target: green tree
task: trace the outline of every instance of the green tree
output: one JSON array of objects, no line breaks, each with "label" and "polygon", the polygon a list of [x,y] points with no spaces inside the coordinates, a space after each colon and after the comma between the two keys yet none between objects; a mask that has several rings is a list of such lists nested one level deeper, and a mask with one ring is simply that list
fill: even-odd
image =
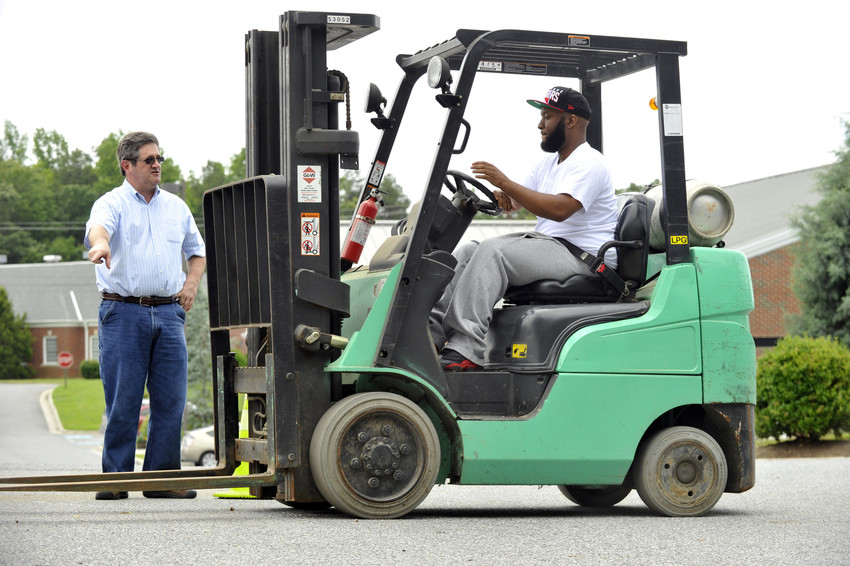
[{"label": "green tree", "polygon": [[206,285],[202,283],[199,287],[193,307],[187,314],[186,329],[188,357],[188,393],[187,400],[189,404],[186,420],[186,428],[192,429],[210,425],[214,422],[211,348],[210,344],[209,323],[209,302]]},{"label": "green tree", "polygon": [[123,180],[117,160],[117,151],[118,143],[123,134],[121,131],[107,135],[95,149],[95,160],[94,169],[97,180],[96,183],[96,191],[98,195],[102,195],[116,187],[122,184]]},{"label": "green tree", "polygon": [[97,176],[93,166],[92,157],[79,149],[75,149],[68,154],[65,161],[57,166],[57,180],[64,185],[93,185],[97,180]]},{"label": "green tree", "polygon": [[13,160],[23,164],[26,159],[28,143],[28,137],[20,134],[16,126],[8,120],[4,122],[4,134],[2,140],[0,140],[0,161]]},{"label": "green tree", "polygon": [[47,169],[56,169],[63,164],[67,162],[70,154],[67,142],[64,137],[54,130],[48,132],[41,128],[38,128],[33,138],[33,152],[37,161],[37,165]]},{"label": "green tree", "polygon": [[[2,219],[8,222],[0,236],[0,245],[18,256],[10,259],[25,262],[39,262],[44,255],[57,254],[68,260],[79,260],[83,250],[79,235],[96,194],[92,185],[96,178],[90,156],[77,149],[70,151],[66,139],[56,131],[48,131],[38,128],[33,140],[36,163],[30,167],[14,160],[0,163],[0,170],[7,186],[0,188],[0,200],[16,200],[10,210],[9,216]],[[27,238],[18,238],[17,231],[25,231]],[[14,247],[9,244],[10,240],[19,243]],[[0,217],[7,215],[0,212]]]},{"label": "green tree", "polygon": [[52,172],[36,166],[27,166],[16,160],[0,161],[0,229],[0,253],[6,254],[8,263],[34,262],[40,261],[44,253],[40,253],[42,240],[55,237],[57,232],[37,228],[54,221],[61,212],[57,207],[53,186],[54,180]]},{"label": "green tree", "polygon": [[800,302],[801,314],[790,319],[791,333],[818,336],[833,336],[850,347],[850,123],[845,122],[845,140],[842,148],[836,152],[837,160],[818,178],[817,189],[822,195],[822,199],[816,205],[804,207],[802,212],[793,222],[799,232],[800,240],[796,253],[793,288]]},{"label": "green tree", "polygon": [[[78,149],[71,149],[63,135],[53,130],[37,129],[33,139],[35,163],[25,164],[29,141],[12,123],[7,121],[0,144],[0,253],[6,254],[8,263],[41,262],[44,255],[59,254],[66,260],[79,260],[82,256],[82,231],[94,200],[124,182],[115,154],[123,132],[110,133],[90,154]],[[245,149],[232,156],[228,167],[211,161],[205,167],[200,179],[191,176],[186,182],[181,169],[173,158],[167,157],[162,166],[162,179],[164,183],[183,182],[187,188],[186,200],[195,215],[200,216],[203,190],[240,179],[245,177]]]},{"label": "green tree", "polygon": [[200,177],[196,177],[193,171],[186,181],[186,202],[192,212],[196,216],[202,216],[202,201],[204,192],[212,188],[244,179],[246,175],[245,148],[238,153],[233,155],[228,166],[214,161],[208,161],[201,171]]},{"label": "green tree", "polygon": [[21,195],[13,184],[7,181],[2,179],[2,172],[4,165],[0,162],[0,222],[9,222],[11,221],[21,199]]},{"label": "green tree", "polygon": [[15,315],[12,304],[5,288],[0,287],[0,377],[7,379],[25,379],[34,376],[33,369],[30,364],[33,353],[33,338],[26,323],[26,315]]},{"label": "green tree", "polygon": [[183,174],[179,165],[171,158],[168,156],[162,164],[161,173],[161,180],[165,183],[172,183],[181,182],[183,178]]},{"label": "green tree", "polygon": [[232,180],[238,180],[247,177],[246,149],[243,147],[240,152],[232,156],[229,168],[231,176],[235,178]]},{"label": "green tree", "polygon": [[6,214],[9,222],[42,222],[52,220],[56,212],[53,201],[51,186],[53,180],[50,172],[41,168],[27,166],[16,160],[0,161],[0,177],[4,184],[11,186],[20,198],[18,200],[14,209],[0,212],[0,214]]},{"label": "green tree", "polygon": [[204,191],[214,187],[229,183],[231,178],[225,166],[219,162],[211,161],[207,161],[202,170],[199,178],[195,177],[192,171],[186,185],[186,202],[193,214],[197,216],[202,214],[202,200]]},{"label": "green tree", "polygon": [[[8,264],[23,263],[29,263],[42,260],[38,257],[36,248],[38,243],[31,238],[25,230],[4,230],[0,232],[0,253],[6,254]],[[37,261],[31,258],[38,258]]]}]

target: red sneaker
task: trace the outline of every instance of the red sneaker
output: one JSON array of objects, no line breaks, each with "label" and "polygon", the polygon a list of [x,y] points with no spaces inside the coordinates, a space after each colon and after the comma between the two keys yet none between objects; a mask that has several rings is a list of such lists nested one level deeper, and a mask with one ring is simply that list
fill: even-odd
[{"label": "red sneaker", "polygon": [[441,358],[441,365],[445,371],[463,371],[478,370],[482,369],[481,366],[467,359],[460,353],[450,349],[444,349]]},{"label": "red sneaker", "polygon": [[459,371],[478,370],[483,369],[479,365],[465,358],[462,362],[454,362],[447,365],[443,368],[447,371]]}]

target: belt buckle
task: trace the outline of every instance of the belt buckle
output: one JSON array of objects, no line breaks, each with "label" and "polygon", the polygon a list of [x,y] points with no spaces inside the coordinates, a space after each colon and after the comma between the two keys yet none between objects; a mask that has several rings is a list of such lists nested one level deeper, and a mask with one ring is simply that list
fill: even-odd
[{"label": "belt buckle", "polygon": [[150,304],[145,304],[145,300],[150,298],[148,297],[141,296],[143,297],[139,297],[138,304],[141,306],[152,306],[152,304],[150,300],[149,302]]}]

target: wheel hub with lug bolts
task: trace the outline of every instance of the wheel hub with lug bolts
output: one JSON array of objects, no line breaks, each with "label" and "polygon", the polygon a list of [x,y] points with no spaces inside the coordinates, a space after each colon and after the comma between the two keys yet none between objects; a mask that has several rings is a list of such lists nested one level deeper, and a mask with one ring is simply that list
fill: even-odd
[{"label": "wheel hub with lug bolts", "polygon": [[662,472],[662,480],[667,487],[669,496],[675,500],[683,502],[691,500],[699,500],[710,488],[715,479],[714,471],[710,466],[706,466],[704,460],[705,456],[700,448],[689,443],[681,443],[670,448]]},{"label": "wheel hub with lug bolts", "polygon": [[365,469],[370,475],[367,484],[374,489],[380,485],[380,477],[391,478],[398,481],[404,478],[404,472],[398,469],[400,460],[402,456],[409,454],[411,448],[406,444],[399,445],[391,440],[390,436],[393,432],[393,428],[389,425],[384,425],[380,431],[384,436],[369,437],[367,433],[362,431],[357,435],[357,439],[364,444],[360,457],[351,460],[350,465],[352,469]]}]

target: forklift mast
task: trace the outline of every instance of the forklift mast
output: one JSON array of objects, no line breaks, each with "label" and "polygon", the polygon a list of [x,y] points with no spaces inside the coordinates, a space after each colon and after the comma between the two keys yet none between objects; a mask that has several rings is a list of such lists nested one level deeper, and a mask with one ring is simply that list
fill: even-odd
[{"label": "forklift mast", "polygon": [[[251,472],[266,469],[287,470],[279,487],[285,499],[307,501],[319,498],[314,494],[304,451],[317,421],[330,405],[334,388],[323,370],[329,359],[298,347],[290,330],[301,324],[305,335],[339,334],[340,317],[348,315],[348,287],[340,282],[339,239],[339,164],[356,170],[359,147],[358,132],[338,129],[339,106],[347,101],[347,80],[343,74],[327,70],[327,51],[342,47],[378,29],[380,20],[373,15],[303,12],[288,12],[280,18],[280,32],[251,31],[246,37],[247,150],[248,180],[206,193],[204,207],[208,249],[213,250],[207,263],[210,298],[210,323],[216,372],[224,374],[218,385],[235,383],[235,394],[247,394],[249,422],[254,423],[248,440],[236,441],[236,460],[251,462]],[[230,329],[248,327],[249,368],[238,368],[228,361]],[[316,338],[314,347],[329,350],[329,344]],[[216,403],[216,415],[227,411],[224,404]],[[276,417],[265,423],[264,415]]]}]

